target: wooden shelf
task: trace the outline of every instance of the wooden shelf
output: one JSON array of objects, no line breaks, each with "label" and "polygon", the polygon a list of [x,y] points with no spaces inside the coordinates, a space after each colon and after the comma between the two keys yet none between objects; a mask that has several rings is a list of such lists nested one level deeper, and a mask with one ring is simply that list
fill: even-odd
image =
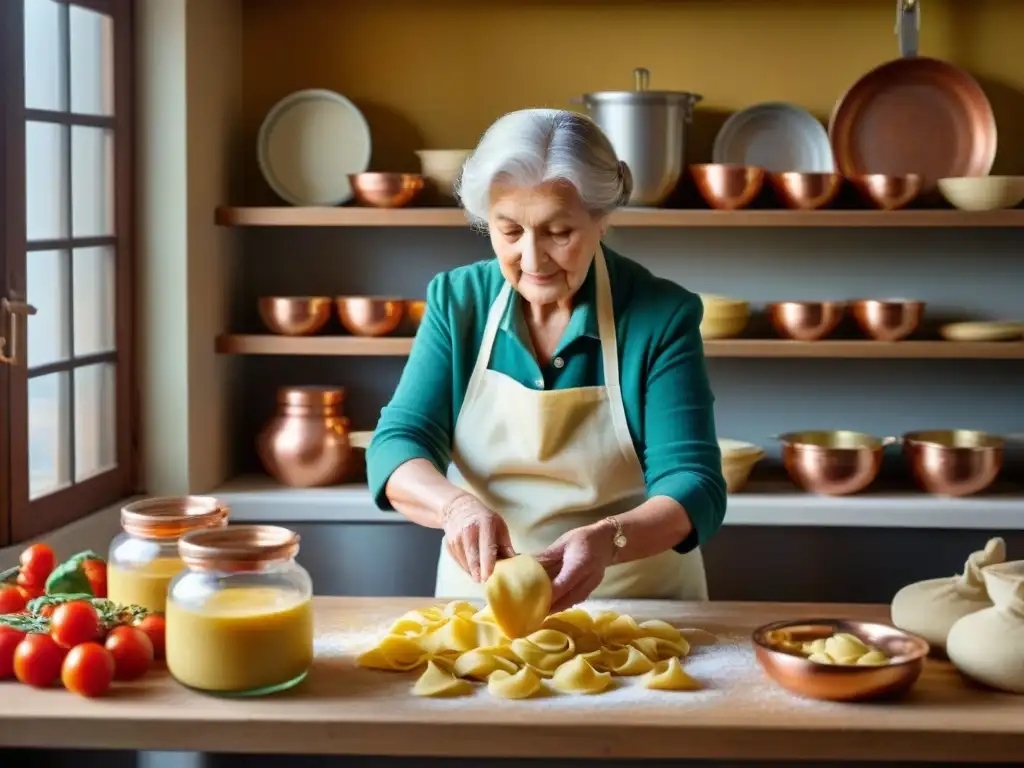
[{"label": "wooden shelf", "polygon": [[[705,342],[705,352],[708,357],[737,358],[821,358],[950,359],[1024,359],[1024,342],[971,342],[921,341],[887,342],[847,340],[808,342],[756,339],[736,339]],[[223,334],[216,339],[216,351],[221,354],[252,355],[406,356],[412,348],[413,338],[367,338],[344,336],[289,337],[273,335],[249,335]]]},{"label": "wooden shelf", "polygon": [[[640,208],[626,208],[613,213],[611,225],[621,227],[681,228],[698,227],[910,227],[922,228],[977,227],[1024,227],[1024,208],[986,212],[967,212],[945,209],[938,210],[874,211],[839,210],[812,211],[760,210],[725,211]],[[307,227],[468,227],[463,210],[456,208],[418,208],[384,209],[356,207],[237,207],[223,206],[217,209],[215,218],[217,225],[243,227],[282,226]]]},{"label": "wooden shelf", "polygon": [[[1001,491],[963,498],[938,498],[913,489],[872,491],[845,497],[827,497],[801,492],[786,479],[753,481],[744,491],[729,496],[725,526],[875,527],[880,528],[932,528],[982,530],[1017,530],[1024,515],[1024,495],[1019,487],[1009,486]],[[395,512],[383,512],[376,508],[365,482],[321,488],[293,488],[285,486],[265,475],[241,475],[210,492],[230,505],[232,521],[260,523],[381,523],[404,524],[408,520]]]}]

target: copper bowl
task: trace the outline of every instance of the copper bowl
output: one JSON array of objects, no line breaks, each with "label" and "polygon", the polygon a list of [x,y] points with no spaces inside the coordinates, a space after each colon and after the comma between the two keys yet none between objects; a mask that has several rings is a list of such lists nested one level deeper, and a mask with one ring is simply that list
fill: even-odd
[{"label": "copper bowl", "polygon": [[356,201],[362,205],[380,208],[396,208],[406,206],[415,199],[424,188],[424,178],[418,174],[367,172],[356,174],[350,174],[349,178]]},{"label": "copper bowl", "polygon": [[271,332],[289,336],[298,336],[315,334],[323,328],[329,320],[331,312],[331,299],[327,297],[260,297],[258,301],[258,311],[263,322]]},{"label": "copper bowl", "polygon": [[407,300],[405,309],[407,318],[413,328],[417,330],[425,312],[426,304],[425,300]]},{"label": "copper bowl", "polygon": [[[756,658],[768,677],[791,693],[808,698],[831,701],[860,701],[877,698],[898,696],[908,691],[921,675],[930,646],[924,639],[885,624],[837,619],[811,619],[799,621],[782,621],[762,626],[754,631],[752,638]],[[890,662],[882,666],[829,665],[811,661],[798,653],[779,649],[770,643],[771,633],[787,631],[794,640],[807,641],[828,637],[839,632],[852,634],[867,644],[876,647],[890,658]]]},{"label": "copper bowl", "polygon": [[923,178],[915,173],[902,176],[895,176],[883,174],[865,174],[846,177],[857,190],[863,199],[879,209],[888,211],[902,209],[919,196],[923,188]]},{"label": "copper bowl", "polygon": [[921,301],[898,299],[889,300],[858,300],[851,303],[851,310],[854,318],[865,334],[878,341],[900,341],[917,330],[921,322],[925,304]]},{"label": "copper bowl", "polygon": [[744,208],[754,200],[763,188],[765,173],[763,169],[751,166],[724,164],[696,164],[689,167],[701,196],[712,208],[720,210],[735,210]]},{"label": "copper bowl", "polygon": [[842,185],[843,178],[840,174],[830,173],[781,172],[769,174],[770,183],[778,196],[788,208],[802,210],[819,209],[831,203],[836,197]]},{"label": "copper bowl", "polygon": [[357,336],[369,336],[373,337],[386,335],[394,331],[401,324],[406,304],[400,299],[358,296],[343,296],[336,299],[339,318],[346,330]]},{"label": "copper bowl", "polygon": [[845,302],[829,301],[818,302],[814,301],[786,301],[768,304],[767,309],[770,321],[780,335],[786,338],[801,341],[813,341],[823,339],[835,330],[843,318],[846,308]]},{"label": "copper bowl", "polygon": [[810,430],[779,435],[775,438],[783,443],[782,455],[785,468],[792,481],[804,490],[821,495],[838,496],[853,494],[864,490],[875,480],[881,468],[884,448],[897,441],[893,437],[881,438],[863,433],[844,430]]},{"label": "copper bowl", "polygon": [[994,482],[1002,468],[1006,441],[1002,437],[984,432],[968,430],[929,430],[906,433],[902,438],[904,452],[910,464],[913,475],[920,488],[928,493],[944,496],[967,496],[983,491]]}]

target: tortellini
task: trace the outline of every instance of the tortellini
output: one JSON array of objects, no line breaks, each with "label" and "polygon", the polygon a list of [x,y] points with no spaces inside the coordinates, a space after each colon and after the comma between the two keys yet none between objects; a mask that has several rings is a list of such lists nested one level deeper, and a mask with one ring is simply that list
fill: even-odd
[{"label": "tortellini", "polygon": [[395,671],[423,670],[412,691],[416,696],[462,696],[474,691],[473,682],[484,683],[491,694],[504,699],[524,699],[542,694],[549,688],[567,694],[597,694],[612,688],[612,677],[643,677],[645,687],[656,690],[698,690],[701,686],[683,671],[679,659],[690,653],[690,641],[709,643],[715,637],[701,630],[680,630],[661,620],[638,623],[628,615],[606,612],[593,616],[579,607],[544,617],[533,631],[513,639],[501,630],[493,604],[480,611],[466,601],[455,601],[444,605],[408,612],[392,624],[387,635],[375,647],[357,658],[361,667]]},{"label": "tortellini", "polygon": [[777,649],[802,655],[812,662],[829,665],[850,666],[883,666],[890,662],[889,657],[879,649],[869,645],[851,633],[836,633],[828,637],[815,639],[810,641],[801,641],[794,638],[786,631],[777,631],[768,636],[767,641]]},{"label": "tortellini", "polygon": [[551,607],[552,595],[552,585],[547,573],[537,560],[528,555],[519,555],[497,562],[485,585],[488,606],[497,626],[510,638],[521,638],[540,628]]}]

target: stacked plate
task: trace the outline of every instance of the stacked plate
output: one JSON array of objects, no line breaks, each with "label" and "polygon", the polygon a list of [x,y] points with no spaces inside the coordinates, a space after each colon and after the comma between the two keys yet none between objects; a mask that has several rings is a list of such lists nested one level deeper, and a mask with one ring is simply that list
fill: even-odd
[{"label": "stacked plate", "polygon": [[750,310],[749,303],[745,300],[726,297],[713,294],[701,294],[704,307],[704,316],[700,326],[701,336],[706,340],[732,338],[741,334],[746,327],[750,319]]}]

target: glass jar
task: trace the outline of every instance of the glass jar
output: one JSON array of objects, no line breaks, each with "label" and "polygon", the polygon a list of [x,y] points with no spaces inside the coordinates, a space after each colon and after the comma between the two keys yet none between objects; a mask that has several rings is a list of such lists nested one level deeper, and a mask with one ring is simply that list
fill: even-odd
[{"label": "glass jar", "polygon": [[299,535],[283,527],[258,525],[234,525],[223,528],[193,531],[179,541],[179,554],[187,566],[170,585],[166,615],[166,660],[169,671],[181,684],[204,692],[228,696],[253,696],[277,692],[295,686],[305,678],[313,660],[313,629],[312,582],[308,572],[294,560],[299,550]]},{"label": "glass jar", "polygon": [[227,506],[215,498],[200,496],[150,498],[129,504],[121,510],[122,532],[111,542],[107,566],[107,598],[120,605],[135,605],[163,614],[170,581],[185,567],[178,553],[178,540],[189,531],[226,526],[229,510]]}]

